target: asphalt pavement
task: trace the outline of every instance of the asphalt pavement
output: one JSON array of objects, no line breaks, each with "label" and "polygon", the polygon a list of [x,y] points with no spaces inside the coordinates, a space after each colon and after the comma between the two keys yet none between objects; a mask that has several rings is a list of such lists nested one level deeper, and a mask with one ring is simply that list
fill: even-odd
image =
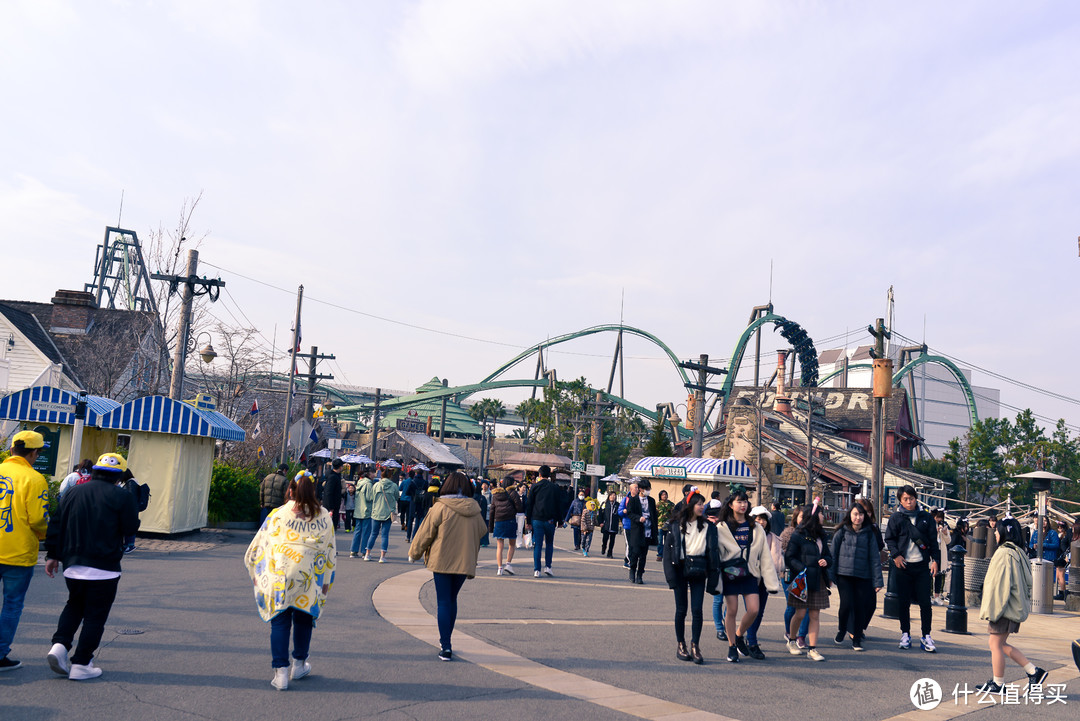
[{"label": "asphalt pavement", "polygon": [[[1065,702],[987,706],[951,697],[955,686],[973,686],[989,678],[989,657],[976,608],[969,611],[970,637],[942,634],[943,609],[935,609],[937,654],[897,650],[897,622],[874,618],[865,654],[832,644],[836,616],[824,611],[820,647],[827,659],[823,664],[788,655],[782,643],[782,598],[771,597],[760,636],[767,660],[725,663],[726,647],[715,636],[708,607],[702,641],[703,667],[674,659],[673,603],[659,564],[650,558],[644,586],[628,584],[621,560],[570,554],[570,531],[559,530],[553,578],[532,578],[531,550],[517,550],[514,577],[495,577],[494,547],[482,549],[478,577],[466,583],[460,595],[455,662],[440,662],[431,641],[435,596],[420,564],[406,563],[404,535],[393,529],[388,564],[348,559],[349,534],[339,534],[338,576],[311,643],[313,674],[280,693],[270,686],[269,626],[258,617],[242,557],[252,533],[209,531],[175,540],[139,540],[139,550],[125,558],[120,590],[96,662],[105,672],[100,679],[75,683],[50,671],[44,659],[66,594],[62,578],[49,579],[38,565],[11,655],[23,661],[23,668],[0,675],[0,720],[25,721],[71,717],[92,720],[284,719],[316,713],[318,719],[604,719],[725,717],[749,721],[829,717],[873,721],[898,718],[943,719],[970,713],[978,721],[998,721],[1019,715],[1049,721],[1075,719],[1080,702],[1078,673],[1069,660],[1069,640],[1080,636],[1077,613],[1031,618],[1014,641],[1036,662],[1052,671],[1047,683],[1065,683]],[[935,711],[917,711],[909,697],[912,685],[922,677],[938,681],[945,699]],[[1010,665],[1007,681],[1021,680],[1021,670]]]}]

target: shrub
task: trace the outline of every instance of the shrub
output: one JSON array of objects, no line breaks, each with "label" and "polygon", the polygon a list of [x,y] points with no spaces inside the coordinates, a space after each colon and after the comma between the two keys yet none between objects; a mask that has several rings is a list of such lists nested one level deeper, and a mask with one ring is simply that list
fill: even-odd
[{"label": "shrub", "polygon": [[215,461],[211,480],[208,507],[208,517],[211,522],[254,522],[259,520],[259,483],[261,478],[257,469],[237,467],[230,464]]}]

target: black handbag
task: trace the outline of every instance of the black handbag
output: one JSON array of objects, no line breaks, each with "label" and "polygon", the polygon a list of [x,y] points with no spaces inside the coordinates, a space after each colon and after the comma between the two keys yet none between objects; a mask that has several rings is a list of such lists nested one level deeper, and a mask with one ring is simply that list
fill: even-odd
[{"label": "black handbag", "polygon": [[683,576],[688,579],[705,578],[708,572],[706,555],[688,556],[683,559],[682,566]]}]

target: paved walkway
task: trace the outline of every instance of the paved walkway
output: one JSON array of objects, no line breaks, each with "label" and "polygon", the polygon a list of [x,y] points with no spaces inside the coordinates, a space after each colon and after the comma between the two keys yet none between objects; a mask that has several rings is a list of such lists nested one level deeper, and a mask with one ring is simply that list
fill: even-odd
[{"label": "paved walkway", "polygon": [[[270,689],[268,628],[257,616],[241,557],[251,533],[212,531],[177,540],[139,541],[140,550],[125,559],[120,591],[97,662],[106,672],[100,680],[76,684],[51,673],[43,660],[65,596],[64,582],[35,573],[12,655],[24,661],[24,668],[0,675],[0,721],[36,721],[74,715],[89,720],[273,719],[316,714],[321,719],[552,719],[733,719],[765,721],[835,715],[855,721],[903,718],[946,719],[970,712],[977,721],[996,721],[1020,714],[1049,721],[1075,719],[1080,697],[1061,705],[1020,708],[954,705],[950,694],[956,683],[980,683],[990,674],[984,634],[961,637],[938,633],[939,654],[895,649],[896,623],[876,618],[866,654],[831,645],[834,617],[824,617],[821,647],[829,661],[817,664],[786,654],[782,644],[781,602],[772,598],[761,633],[766,662],[723,663],[724,645],[716,640],[708,617],[702,641],[706,666],[676,661],[671,623],[673,604],[658,563],[650,559],[644,587],[628,584],[620,561],[556,552],[554,579],[532,579],[531,552],[518,551],[515,578],[494,576],[493,549],[482,550],[480,576],[466,583],[460,598],[454,664],[435,659],[434,594],[428,571],[404,561],[404,537],[392,532],[389,564],[368,563],[339,556],[337,581],[312,643],[313,674],[281,694]],[[1060,613],[1026,622],[1017,641],[1034,660],[1052,670],[1050,681],[1080,689],[1067,647],[1080,633],[1078,616]],[[916,712],[907,695],[913,683],[924,676],[938,680],[948,699],[934,712]],[[1010,682],[1023,675],[1013,666],[1009,670]],[[569,541],[569,532],[559,531],[557,542]],[[972,609],[969,627],[981,627]],[[348,537],[341,533],[339,547],[347,549]]]}]

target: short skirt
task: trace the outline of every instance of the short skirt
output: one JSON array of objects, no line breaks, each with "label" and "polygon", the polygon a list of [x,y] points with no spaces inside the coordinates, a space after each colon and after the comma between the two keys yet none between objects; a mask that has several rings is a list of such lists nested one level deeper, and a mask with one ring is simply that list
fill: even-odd
[{"label": "short skirt", "polygon": [[1011,620],[1006,618],[1002,618],[997,621],[988,622],[988,633],[992,635],[1001,635],[1017,633],[1020,628],[1020,623]]},{"label": "short skirt", "polygon": [[820,589],[816,591],[809,591],[807,600],[803,601],[793,596],[789,593],[787,597],[788,606],[797,609],[822,610],[830,608],[829,599],[829,593],[828,589]]},{"label": "short skirt", "polygon": [[492,525],[494,526],[493,535],[496,539],[504,539],[513,540],[517,538],[518,532],[518,527],[516,519],[501,521],[497,521]]},{"label": "short skirt", "polygon": [[730,580],[724,577],[721,571],[722,583],[722,592],[724,596],[758,595],[759,589],[759,579],[751,575],[735,580]]}]

